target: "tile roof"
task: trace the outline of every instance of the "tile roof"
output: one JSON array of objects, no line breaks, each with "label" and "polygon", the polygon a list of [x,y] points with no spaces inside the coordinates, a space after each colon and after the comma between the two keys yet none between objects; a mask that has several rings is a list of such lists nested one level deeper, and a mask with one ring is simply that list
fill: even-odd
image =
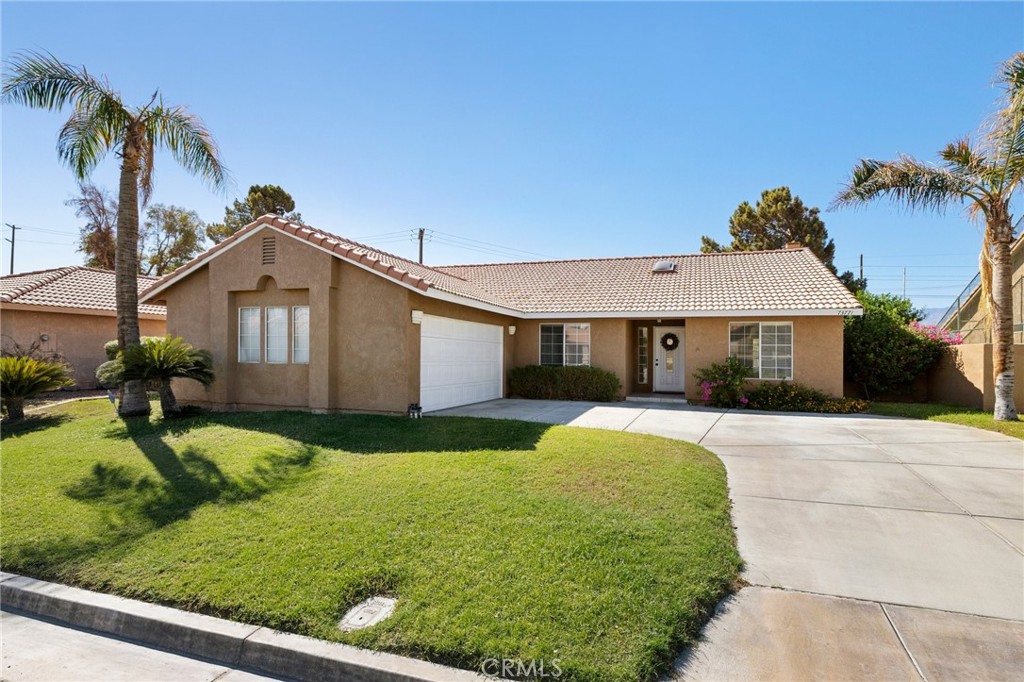
[{"label": "tile roof", "polygon": [[[805,311],[861,308],[852,294],[808,249],[710,254],[635,257],[426,267],[408,259],[273,215],[267,214],[151,286],[146,295],[150,297],[256,229],[273,227],[425,292],[434,290],[524,314],[678,312],[708,313],[738,311]],[[673,272],[651,272],[658,261],[668,261],[676,265]]]},{"label": "tile roof", "polygon": [[[66,267],[16,274],[0,277],[0,303],[11,303],[28,305],[110,311],[116,311],[115,273],[111,271],[81,266]],[[139,313],[165,316],[166,310],[163,305],[139,304]],[[156,278],[139,275],[138,288],[140,294],[155,282]]]},{"label": "tile roof", "polygon": [[[485,290],[501,296],[510,306],[527,313],[671,312],[676,311],[704,312],[837,309],[861,307],[854,296],[807,248],[773,251],[591,259],[437,267],[438,271],[465,279]],[[663,260],[675,265],[673,272],[653,272],[654,265]]]}]

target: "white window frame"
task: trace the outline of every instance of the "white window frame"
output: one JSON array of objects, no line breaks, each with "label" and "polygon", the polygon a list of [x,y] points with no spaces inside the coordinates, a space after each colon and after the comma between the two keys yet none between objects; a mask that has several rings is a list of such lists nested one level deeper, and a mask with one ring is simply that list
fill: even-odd
[{"label": "white window frame", "polygon": [[[292,307],[292,363],[297,364],[309,364],[310,350],[310,310],[308,305],[298,305]],[[297,341],[299,337],[296,321],[296,312],[301,309],[304,309],[306,314],[305,337],[305,347],[300,349]],[[305,360],[297,359],[296,355],[299,350],[305,350]]]},{"label": "white window frame", "polygon": [[[289,359],[289,306],[266,306],[264,315],[265,319],[264,324],[264,356],[266,364],[287,364]],[[284,330],[279,335],[284,340],[284,345],[283,349],[275,347],[273,351],[283,351],[282,359],[276,360],[271,360],[271,310],[276,311],[282,311]]]},{"label": "white window frame", "polygon": [[[237,329],[237,362],[245,364],[259,364],[262,356],[261,354],[262,350],[261,344],[262,336],[262,310],[260,306],[241,306],[238,308]],[[257,331],[255,335],[246,335],[250,338],[255,338],[257,346],[256,349],[256,360],[249,359],[243,360],[242,331],[242,323],[243,311],[252,310],[257,311]]]},{"label": "white window frame", "polygon": [[[543,323],[538,326],[538,364],[543,364],[543,327],[557,326],[562,327],[562,365],[548,365],[551,366],[591,366],[592,362],[592,329],[590,323],[570,322],[553,322],[549,323]],[[588,350],[586,354],[586,362],[574,363],[567,363],[567,354],[566,350],[567,344],[566,337],[567,339],[566,328],[569,326],[578,326],[587,330],[587,344]]]},{"label": "white window frame", "polygon": [[[794,325],[792,321],[729,321],[727,329],[727,348],[729,357],[734,357],[732,350],[732,330],[734,325],[757,325],[758,329],[755,363],[756,375],[749,378],[752,379],[770,381],[792,381],[795,375],[795,336]],[[790,331],[790,342],[789,351],[790,365],[788,377],[763,377],[763,366],[761,360],[761,349],[762,329],[764,325],[779,326],[788,326]]]}]

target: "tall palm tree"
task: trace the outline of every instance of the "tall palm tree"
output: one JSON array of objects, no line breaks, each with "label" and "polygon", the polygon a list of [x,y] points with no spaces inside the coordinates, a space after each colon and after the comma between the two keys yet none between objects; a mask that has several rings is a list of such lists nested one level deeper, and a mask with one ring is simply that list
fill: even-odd
[{"label": "tall palm tree", "polygon": [[942,160],[940,165],[927,164],[907,155],[885,162],[865,158],[854,168],[848,181],[833,202],[833,206],[864,204],[882,196],[911,209],[942,210],[951,205],[966,203],[970,217],[984,220],[985,226],[980,262],[982,290],[988,309],[988,316],[995,353],[993,360],[995,399],[994,417],[999,420],[1017,420],[1017,411],[1014,401],[1014,365],[1012,323],[1012,266],[1011,247],[1014,237],[1014,223],[1010,205],[1015,193],[1024,183],[1024,53],[1018,53],[1003,63],[997,78],[1004,92],[999,107],[974,142],[966,137],[951,143],[939,153]]},{"label": "tall palm tree", "polygon": [[[143,206],[149,201],[153,186],[154,155],[157,149],[167,149],[179,164],[219,189],[227,183],[227,172],[221,162],[215,142],[202,121],[184,106],[165,105],[158,92],[142,107],[127,106],[105,78],[96,78],[84,68],[63,63],[50,53],[23,51],[6,62],[0,99],[6,104],[13,103],[56,112],[69,105],[73,111],[59,132],[57,144],[58,157],[83,181],[107,152],[113,150],[121,159],[115,265],[118,341],[121,349],[139,342],[137,275],[140,194]],[[148,414],[150,410],[143,382],[135,380],[126,383],[119,408],[121,416]]]}]

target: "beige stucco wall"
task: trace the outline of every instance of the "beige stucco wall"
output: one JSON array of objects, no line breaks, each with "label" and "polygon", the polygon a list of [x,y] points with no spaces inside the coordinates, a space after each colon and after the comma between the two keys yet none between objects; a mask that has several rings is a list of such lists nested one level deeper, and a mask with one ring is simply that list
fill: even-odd
[{"label": "beige stucco wall", "polygon": [[[995,397],[993,371],[993,344],[964,344],[947,348],[940,360],[927,376],[927,399],[931,402],[958,405],[987,410],[994,409]],[[1024,365],[1024,344],[1015,344],[1014,349],[1015,375],[1014,400],[1018,409],[1024,409],[1024,383],[1021,379],[1024,374],[1021,370]]]},{"label": "beige stucco wall", "polygon": [[[112,314],[101,314],[97,315],[20,309],[13,305],[0,306],[0,332],[4,346],[9,347],[12,342],[26,348],[36,341],[40,341],[40,352],[59,354],[72,366],[76,389],[96,389],[95,369],[107,359],[102,346],[107,342],[117,338],[116,317]],[[142,336],[163,336],[166,332],[166,322],[162,319],[140,319],[140,332]],[[44,342],[39,339],[45,334],[49,339]]]},{"label": "beige stucco wall", "polygon": [[[512,361],[513,338],[506,332],[512,318],[429,298],[284,235],[264,231],[252,235],[161,294],[168,307],[168,328],[192,343],[213,352],[216,381],[208,390],[190,381],[175,384],[180,400],[221,409],[308,408],[320,410],[347,410],[404,412],[409,403],[419,402],[420,327],[412,323],[412,311],[504,326],[506,370]],[[310,305],[310,364],[237,363],[237,323],[239,306]],[[262,265],[262,237],[276,234],[276,263]]]},{"label": "beige stucco wall", "polygon": [[540,360],[540,324],[553,324],[589,323],[591,330],[591,365],[612,372],[618,376],[622,385],[619,392],[619,398],[631,389],[633,378],[630,341],[631,325],[627,319],[584,319],[568,318],[562,319],[540,320],[518,320],[514,322],[517,327],[513,357],[513,366],[536,365]]},{"label": "beige stucco wall", "polygon": [[[729,323],[746,321],[771,322],[793,322],[793,381],[835,396],[843,396],[843,318],[838,316],[780,317],[759,316],[755,317],[713,318],[691,318],[686,320],[685,349],[685,361],[688,374],[688,386],[692,385],[693,372],[715,362],[722,362],[729,356]],[[752,384],[764,380],[751,380]]]},{"label": "beige stucco wall", "polygon": [[[944,324],[947,329],[959,331],[965,344],[982,344],[991,342],[991,335],[988,325],[987,311],[981,304],[982,298],[976,289],[963,303],[961,308]],[[1012,308],[1011,313],[1013,328],[1013,342],[1019,344],[1024,344],[1024,241],[1018,239],[1012,252],[1011,301]]]}]

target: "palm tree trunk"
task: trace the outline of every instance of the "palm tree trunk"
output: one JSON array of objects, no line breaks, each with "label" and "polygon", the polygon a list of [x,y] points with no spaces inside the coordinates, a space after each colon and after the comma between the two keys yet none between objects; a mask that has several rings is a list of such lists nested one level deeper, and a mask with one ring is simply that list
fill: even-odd
[{"label": "palm tree trunk", "polygon": [[176,399],[171,387],[171,379],[161,379],[158,390],[160,398],[161,408],[162,414],[164,418],[175,416],[180,412]]},{"label": "palm tree trunk", "polygon": [[993,344],[993,369],[995,393],[994,419],[999,420],[1016,420],[1018,415],[1014,400],[1014,354],[1012,320],[1012,267],[1011,244],[1014,236],[1008,210],[1004,215],[992,216],[987,227],[992,245],[992,276],[990,306],[991,333]]},{"label": "palm tree trunk", "polygon": [[10,397],[6,399],[7,415],[7,420],[11,422],[16,422],[24,419],[24,397]]},{"label": "palm tree trunk", "polygon": [[[128,345],[140,343],[140,336],[138,317],[138,291],[137,287],[139,211],[138,202],[139,150],[134,133],[134,126],[130,126],[123,148],[123,158],[120,176],[116,244],[115,275],[118,341],[121,351]],[[118,412],[123,417],[150,414],[150,408],[144,383],[134,380],[125,382]]]}]

